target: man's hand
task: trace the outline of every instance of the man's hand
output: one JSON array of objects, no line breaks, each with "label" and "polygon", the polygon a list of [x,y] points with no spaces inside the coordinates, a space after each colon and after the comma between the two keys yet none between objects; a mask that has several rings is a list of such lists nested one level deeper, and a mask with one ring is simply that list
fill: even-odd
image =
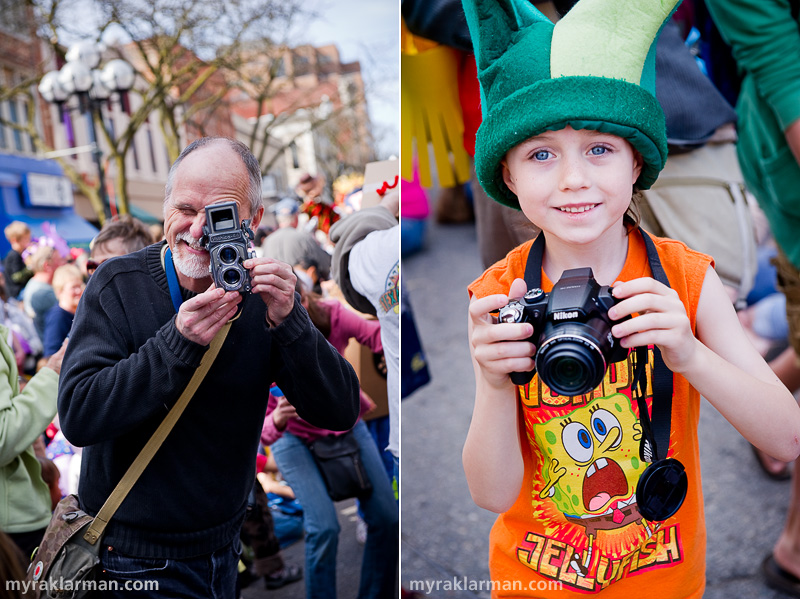
[{"label": "man's hand", "polygon": [[297,279],[292,269],[288,264],[269,257],[262,257],[246,260],[242,265],[250,271],[252,286],[252,292],[259,294],[267,307],[267,322],[272,326],[276,326],[283,322],[292,310],[294,306],[295,287]]},{"label": "man's hand", "polygon": [[176,326],[180,334],[192,341],[204,346],[209,345],[211,341],[219,330],[234,316],[241,301],[241,295],[236,291],[227,292],[212,285],[206,291],[185,302],[181,306],[176,319]]},{"label": "man's hand", "polygon": [[59,375],[61,367],[63,358],[68,344],[69,339],[66,338],[57,352],[48,358],[47,362],[45,366],[52,369]]},{"label": "man's hand", "polygon": [[288,401],[285,396],[283,396],[278,398],[278,402],[276,407],[272,414],[273,422],[277,430],[282,431],[285,429],[288,421],[293,418],[297,418],[297,410]]}]

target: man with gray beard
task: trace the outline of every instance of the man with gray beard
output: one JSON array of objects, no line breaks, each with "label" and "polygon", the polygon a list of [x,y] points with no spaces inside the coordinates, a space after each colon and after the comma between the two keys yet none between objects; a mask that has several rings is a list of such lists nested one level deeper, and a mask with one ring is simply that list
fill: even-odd
[{"label": "man with gray beard", "polygon": [[[314,327],[294,291],[296,279],[289,265],[268,257],[245,260],[252,282],[251,295],[215,288],[209,270],[209,255],[201,242],[208,204],[236,201],[240,217],[257,227],[263,214],[259,164],[244,144],[225,138],[201,138],[187,147],[173,165],[167,181],[164,209],[166,241],[99,265],[88,285],[76,315],[59,385],[59,411],[63,432],[72,443],[84,448],[79,493],[82,508],[95,515],[133,460],[182,393],[216,333],[231,319],[235,319],[219,354],[181,418],[107,526],[101,553],[102,575],[118,582],[119,590],[129,581],[158,581],[160,596],[234,597],[239,548],[239,530],[255,474],[255,458],[268,398],[269,381],[276,381],[302,417],[322,429],[345,430],[354,425],[359,409],[358,381],[352,368]],[[117,596],[128,599],[153,593],[126,589]],[[168,280],[174,272],[178,286],[171,291]]]}]

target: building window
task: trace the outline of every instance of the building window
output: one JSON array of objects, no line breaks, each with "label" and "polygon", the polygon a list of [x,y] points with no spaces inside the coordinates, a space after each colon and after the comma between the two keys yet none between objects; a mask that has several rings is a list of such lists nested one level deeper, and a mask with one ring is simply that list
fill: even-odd
[{"label": "building window", "polygon": [[[9,120],[16,124],[21,124],[19,117],[17,105],[13,99],[8,102],[9,112]],[[14,143],[16,150],[20,152],[24,151],[22,133],[16,128],[12,128]]]},{"label": "building window", "polygon": [[3,15],[0,19],[0,30],[19,36],[27,38],[30,34],[30,24],[29,13],[30,9],[27,4],[18,0],[0,0],[0,15]]},{"label": "building window", "polygon": [[292,168],[297,169],[300,167],[299,160],[299,155],[296,143],[292,141],[289,146],[289,149],[291,157],[292,164]]},{"label": "building window", "polygon": [[275,77],[285,77],[286,73],[285,61],[283,57],[280,57],[277,61],[278,63],[275,74]]},{"label": "building window", "polygon": [[[7,149],[8,145],[6,133],[6,126],[0,123],[0,148]],[[4,103],[0,103],[0,115],[3,111],[2,108]]]},{"label": "building window", "polygon": [[310,73],[310,62],[307,56],[300,54],[293,54],[293,72],[294,76],[301,76]]}]

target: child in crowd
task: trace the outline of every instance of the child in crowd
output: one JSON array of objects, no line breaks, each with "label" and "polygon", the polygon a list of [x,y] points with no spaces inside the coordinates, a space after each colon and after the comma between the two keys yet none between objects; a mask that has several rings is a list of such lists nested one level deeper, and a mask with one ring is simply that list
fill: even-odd
[{"label": "child in crowd", "polygon": [[55,353],[68,335],[81,297],[85,288],[84,278],[80,268],[73,264],[64,264],[56,269],[53,275],[52,286],[58,302],[45,314],[44,340],[44,356],[49,356]]},{"label": "child in crowd", "polygon": [[3,263],[6,282],[6,288],[10,298],[16,298],[33,273],[25,266],[22,254],[31,242],[31,230],[26,224],[20,221],[14,221],[5,227],[4,232],[6,238],[12,247],[5,257]]},{"label": "child in crowd", "polygon": [[[469,331],[476,382],[474,413],[462,456],[470,490],[476,504],[500,514],[489,538],[493,596],[561,597],[602,591],[602,597],[702,597],[705,584],[705,532],[697,433],[700,394],[708,399],[745,438],[768,454],[790,462],[800,453],[800,408],[745,336],[709,256],[691,250],[678,241],[649,237],[638,226],[633,191],[650,187],[667,159],[664,116],[654,94],[654,40],[678,1],[583,0],[555,26],[525,0],[464,0],[481,85],[483,122],[477,136],[475,165],[479,183],[498,202],[519,209],[542,230],[537,261],[533,240],[517,247],[470,285]],[[597,388],[581,395],[557,394],[536,375],[528,384],[514,385],[510,373],[532,371],[537,342],[530,322],[501,322],[492,314],[534,286],[549,292],[565,271],[590,266],[599,285],[612,285],[615,304],[609,310],[610,332],[622,348],[648,347],[645,369],[653,384],[643,400],[649,413],[665,398],[672,400],[670,442],[649,444],[649,425],[633,390],[634,356],[610,365]],[[675,458],[684,464],[688,485],[684,502],[675,514],[648,518],[639,481],[654,448],[658,458]],[[661,393],[659,374],[666,372],[673,392]],[[666,481],[665,487],[679,497],[680,477]]]}]

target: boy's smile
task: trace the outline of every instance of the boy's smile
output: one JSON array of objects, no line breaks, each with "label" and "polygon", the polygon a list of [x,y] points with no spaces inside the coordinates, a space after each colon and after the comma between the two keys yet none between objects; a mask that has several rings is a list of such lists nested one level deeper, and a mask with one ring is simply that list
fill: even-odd
[{"label": "boy's smile", "polygon": [[631,202],[632,188],[641,170],[641,160],[627,141],[617,136],[587,129],[576,130],[570,127],[554,131],[548,131],[527,140],[509,151],[503,163],[503,176],[506,184],[518,197],[522,210],[529,219],[545,231],[567,242],[582,244],[592,242],[616,224],[621,226],[622,218]]}]

